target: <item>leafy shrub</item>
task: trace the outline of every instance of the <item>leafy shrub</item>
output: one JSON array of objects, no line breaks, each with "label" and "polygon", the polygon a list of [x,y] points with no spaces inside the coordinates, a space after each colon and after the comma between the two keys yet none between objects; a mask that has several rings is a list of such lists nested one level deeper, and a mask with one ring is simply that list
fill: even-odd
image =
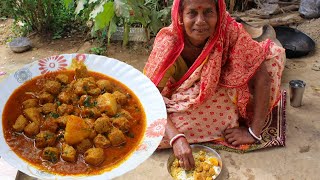
[{"label": "leafy shrub", "polygon": [[22,30],[26,32],[35,31],[46,34],[48,33],[58,38],[71,29],[72,23],[76,23],[75,19],[74,8],[66,8],[63,0],[6,0],[1,2],[1,6],[4,14],[16,20],[16,22],[22,22],[24,25]]},{"label": "leafy shrub", "polygon": [[[170,20],[171,7],[173,0],[169,0],[169,4],[165,4],[164,0],[161,1],[157,0],[63,0],[68,7],[73,4],[76,6],[75,11],[78,15],[86,16],[89,20],[95,22],[92,30],[93,34],[101,34],[103,38],[107,38],[109,44],[111,35],[117,30],[117,26],[121,26],[124,27],[123,45],[125,46],[128,42],[128,38],[130,30],[130,27],[141,27],[146,28],[147,37],[151,35],[156,35],[160,28],[169,24]],[[101,33],[97,33],[97,31],[102,31]]]}]

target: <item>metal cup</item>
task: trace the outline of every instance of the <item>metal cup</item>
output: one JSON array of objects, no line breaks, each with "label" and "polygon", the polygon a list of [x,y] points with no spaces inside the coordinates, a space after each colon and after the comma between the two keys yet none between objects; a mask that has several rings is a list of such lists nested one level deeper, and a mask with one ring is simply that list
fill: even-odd
[{"label": "metal cup", "polygon": [[290,105],[293,107],[300,107],[302,103],[303,94],[305,89],[306,83],[301,80],[292,80],[289,82],[290,92]]}]

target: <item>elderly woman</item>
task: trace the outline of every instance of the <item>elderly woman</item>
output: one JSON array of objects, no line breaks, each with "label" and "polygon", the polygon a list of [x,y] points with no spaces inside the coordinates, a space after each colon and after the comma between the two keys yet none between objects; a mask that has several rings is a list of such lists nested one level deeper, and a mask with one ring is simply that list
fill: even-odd
[{"label": "elderly woman", "polygon": [[[166,134],[159,148],[167,148],[172,146],[175,156],[179,159],[180,165],[186,169],[194,168],[194,161],[189,144],[212,141],[219,139],[223,139],[228,143],[234,146],[245,144],[251,144],[261,140],[261,133],[267,116],[272,107],[277,103],[280,97],[280,83],[285,57],[283,48],[276,46],[270,39],[260,43],[253,40],[240,24],[230,17],[226,10],[225,0],[175,0],[172,9],[172,24],[168,27],[163,28],[157,35],[152,52],[145,67],[144,72],[157,86],[164,98],[168,114],[168,122],[166,128]],[[246,127],[239,126],[239,118],[246,119]]]}]

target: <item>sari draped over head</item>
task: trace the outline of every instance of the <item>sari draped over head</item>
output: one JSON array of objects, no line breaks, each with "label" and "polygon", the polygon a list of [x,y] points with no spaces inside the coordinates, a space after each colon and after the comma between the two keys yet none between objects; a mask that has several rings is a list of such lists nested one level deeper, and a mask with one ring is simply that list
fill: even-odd
[{"label": "sari draped over head", "polygon": [[[242,113],[245,117],[245,109],[250,97],[248,82],[259,67],[262,62],[269,56],[271,40],[267,40],[259,43],[253,40],[249,34],[243,29],[241,24],[238,23],[228,14],[224,0],[217,0],[218,18],[215,32],[209,38],[201,53],[187,72],[181,79],[168,85],[168,91],[162,92],[168,109],[172,108],[171,112],[180,111],[184,111],[199,105],[216,92],[217,87],[236,88],[238,93],[237,102],[238,107],[243,109]],[[183,27],[178,23],[179,15],[179,10],[180,0],[175,0],[172,9],[172,24],[160,30],[156,37],[152,52],[151,53],[144,69],[145,75],[150,78],[155,85],[159,84],[169,67],[175,63],[184,48],[184,34]],[[172,95],[180,91],[181,92],[194,87],[188,86],[183,86],[186,80],[201,66],[200,79],[196,81],[199,85],[194,96],[182,99]],[[190,103],[186,107],[179,110],[172,107],[178,104],[186,102]],[[278,99],[276,96],[274,99]]]}]

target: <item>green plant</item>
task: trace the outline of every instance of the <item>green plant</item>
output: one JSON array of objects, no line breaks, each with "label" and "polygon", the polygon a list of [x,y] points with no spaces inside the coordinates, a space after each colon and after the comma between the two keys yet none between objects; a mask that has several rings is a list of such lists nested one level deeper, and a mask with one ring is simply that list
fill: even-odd
[{"label": "green plant", "polygon": [[23,29],[21,30],[27,32],[34,31],[45,34],[51,34],[54,38],[58,38],[71,29],[74,22],[76,22],[74,17],[74,9],[65,8],[63,0],[7,0],[5,1],[1,1],[1,7],[4,7],[5,12],[8,16],[14,18],[17,22],[21,22],[25,25],[20,27]]},{"label": "green plant", "polygon": [[[64,0],[66,6],[69,7],[73,4],[76,6],[76,14],[82,14],[83,16],[83,11],[89,12],[86,16],[89,21],[93,20],[94,24],[92,31],[92,34],[96,35],[99,34],[104,35],[107,39],[108,44],[110,44],[110,39],[112,34],[117,31],[117,26],[124,26],[123,45],[125,47],[128,43],[130,27],[135,26],[146,28],[147,38],[151,32],[154,36],[158,32],[160,28],[164,26],[169,24],[170,18],[170,11],[171,7],[166,5],[164,1],[152,0]],[[173,0],[169,0],[169,4],[172,4]],[[102,31],[102,33],[97,33],[97,31]]]},{"label": "green plant", "polygon": [[102,55],[106,50],[105,48],[97,47],[92,47],[90,50],[91,53],[98,55]]}]

